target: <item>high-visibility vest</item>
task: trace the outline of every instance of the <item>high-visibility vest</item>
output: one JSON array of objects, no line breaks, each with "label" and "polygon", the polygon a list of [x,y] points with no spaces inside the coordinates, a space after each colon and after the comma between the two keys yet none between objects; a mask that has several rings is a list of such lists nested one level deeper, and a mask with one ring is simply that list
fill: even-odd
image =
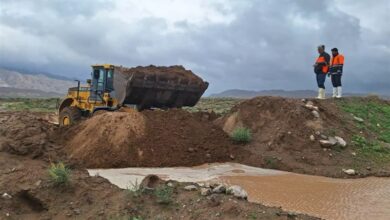
[{"label": "high-visibility vest", "polygon": [[316,61],[317,64],[324,63],[325,63],[322,67],[322,73],[326,73],[325,74],[328,72],[329,68],[329,66],[327,62],[326,61],[324,56],[319,56]]},{"label": "high-visibility vest", "polygon": [[341,54],[339,54],[337,55],[333,57],[332,57],[331,61],[330,70],[331,73],[335,73],[337,72],[341,73],[343,68],[342,68],[344,64],[344,56]]}]

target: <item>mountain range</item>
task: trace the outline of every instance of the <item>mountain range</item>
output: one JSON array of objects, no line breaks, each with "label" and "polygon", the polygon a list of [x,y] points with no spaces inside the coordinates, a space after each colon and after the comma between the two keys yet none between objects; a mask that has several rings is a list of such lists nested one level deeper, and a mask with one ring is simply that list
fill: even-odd
[{"label": "mountain range", "polygon": [[77,83],[69,79],[57,77],[51,74],[36,73],[34,74],[1,68],[0,69],[0,97],[39,97],[43,98],[50,97],[61,97],[65,95],[69,87],[74,87]]}]

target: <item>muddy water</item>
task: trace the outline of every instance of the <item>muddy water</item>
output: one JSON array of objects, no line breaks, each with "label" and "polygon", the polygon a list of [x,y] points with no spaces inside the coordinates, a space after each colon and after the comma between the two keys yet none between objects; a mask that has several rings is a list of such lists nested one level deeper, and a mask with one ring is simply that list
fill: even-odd
[{"label": "muddy water", "polygon": [[90,175],[99,175],[107,179],[114,184],[122,188],[127,188],[136,182],[140,182],[144,176],[151,174],[155,174],[164,179],[170,179],[185,182],[223,182],[232,185],[240,185],[248,192],[250,201],[257,202],[271,206],[280,206],[285,210],[298,212],[320,217],[327,219],[390,219],[390,178],[375,178],[375,177],[360,179],[336,179],[323,177],[304,175],[272,170],[251,167],[238,164],[229,163],[227,164],[216,164],[206,165],[190,168],[181,167],[175,168],[127,168],[123,169],[89,170]]}]

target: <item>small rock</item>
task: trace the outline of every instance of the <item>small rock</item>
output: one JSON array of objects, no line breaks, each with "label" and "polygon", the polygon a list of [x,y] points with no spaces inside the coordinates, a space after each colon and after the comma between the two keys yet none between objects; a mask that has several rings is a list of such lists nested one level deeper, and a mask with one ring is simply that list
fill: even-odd
[{"label": "small rock", "polygon": [[207,196],[212,194],[212,193],[211,189],[207,188],[201,188],[200,190],[200,194],[203,196]]},{"label": "small rock", "polygon": [[230,159],[234,160],[235,159],[234,155],[230,154]]},{"label": "small rock", "polygon": [[311,141],[315,141],[315,136],[314,135],[310,135],[310,139]]},{"label": "small rock", "polygon": [[188,191],[193,191],[197,190],[197,186],[193,185],[188,185],[183,188]]},{"label": "small rock", "polygon": [[317,136],[321,135],[321,132],[320,131],[316,131],[315,133]]},{"label": "small rock", "polygon": [[376,126],[379,127],[380,127],[380,124],[378,122]]},{"label": "small rock", "polygon": [[320,118],[319,112],[314,110],[313,109],[312,113],[315,118]]},{"label": "small rock", "polygon": [[241,199],[247,199],[248,195],[246,191],[239,186],[235,185],[234,186],[230,186],[226,191],[228,194],[232,194],[235,197]]},{"label": "small rock", "polygon": [[305,103],[307,100],[305,99],[301,99],[301,101]]},{"label": "small rock", "polygon": [[336,138],[334,137],[328,137],[328,141],[329,141],[334,145],[336,145],[338,142]]},{"label": "small rock", "polygon": [[315,106],[309,102],[308,101],[304,107],[310,110],[314,110],[317,111],[320,109],[316,106]]},{"label": "small rock", "polygon": [[34,185],[38,187],[39,187],[42,181],[40,180],[37,181],[37,183],[36,181]]},{"label": "small rock", "polygon": [[333,157],[333,154],[331,153],[329,153],[329,157]]},{"label": "small rock", "polygon": [[221,213],[218,212],[214,215],[217,217],[221,216]]},{"label": "small rock", "polygon": [[172,187],[173,187],[173,183],[172,182],[168,182],[167,185],[167,186]]},{"label": "small rock", "polygon": [[221,184],[219,185],[212,190],[213,193],[225,193],[226,191],[226,187],[223,185]]},{"label": "small rock", "polygon": [[371,169],[371,167],[366,167],[366,169],[370,171]]},{"label": "small rock", "polygon": [[335,143],[328,140],[320,140],[319,142],[322,147],[326,148],[330,148],[335,145]]},{"label": "small rock", "polygon": [[80,215],[81,213],[80,209],[76,209],[78,208],[74,209],[73,211],[76,215]]},{"label": "small rock", "polygon": [[2,196],[2,198],[6,199],[10,199],[13,197],[7,193],[3,193]]},{"label": "small rock", "polygon": [[354,156],[358,155],[355,153],[357,152],[355,152],[350,153]]},{"label": "small rock", "polygon": [[347,146],[347,142],[342,138],[337,136],[333,137],[336,139],[338,145],[340,145],[342,147],[346,147]]},{"label": "small rock", "polygon": [[325,140],[328,139],[328,136],[321,134],[320,137]]},{"label": "small rock", "polygon": [[8,217],[11,215],[8,213],[4,214]]},{"label": "small rock", "polygon": [[287,132],[289,136],[290,135],[293,133],[290,131]]},{"label": "small rock", "polygon": [[190,147],[191,148],[188,148],[189,153],[190,152],[194,152],[195,151],[194,148]]},{"label": "small rock", "polygon": [[364,122],[364,119],[363,119],[359,117],[354,116],[354,119],[359,122]]},{"label": "small rock", "polygon": [[343,172],[349,175],[355,175],[356,173],[354,169],[343,169]]}]

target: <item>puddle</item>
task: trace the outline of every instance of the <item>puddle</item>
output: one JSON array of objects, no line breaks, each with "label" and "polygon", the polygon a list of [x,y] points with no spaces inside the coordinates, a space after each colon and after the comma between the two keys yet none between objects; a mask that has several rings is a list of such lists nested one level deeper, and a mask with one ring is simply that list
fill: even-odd
[{"label": "puddle", "polygon": [[390,178],[377,178],[373,177],[361,179],[338,179],[297,174],[280,171],[258,168],[232,163],[226,163],[222,164],[212,164],[193,167],[161,168],[135,168],[113,169],[99,169],[87,170],[92,175],[99,175],[107,179],[114,184],[121,188],[125,188],[129,187],[136,182],[140,183],[145,176],[149,174],[155,174],[165,180],[170,179],[183,182],[223,182],[232,185],[241,185],[248,193],[249,197],[249,201],[256,202],[271,206],[280,206],[285,210],[303,213],[327,219],[352,219],[356,220],[361,219],[390,219]]}]

